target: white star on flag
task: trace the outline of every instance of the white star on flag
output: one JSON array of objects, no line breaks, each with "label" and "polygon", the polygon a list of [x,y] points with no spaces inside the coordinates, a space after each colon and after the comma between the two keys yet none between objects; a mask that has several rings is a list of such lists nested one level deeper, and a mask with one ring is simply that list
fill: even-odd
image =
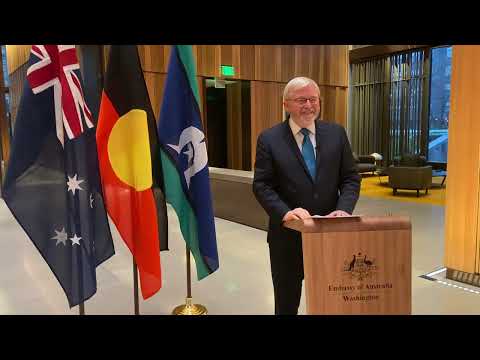
[{"label": "white star on flag", "polygon": [[60,244],[58,243],[63,243],[64,247],[66,245],[66,241],[68,237],[64,227],[63,227],[61,231],[54,230],[56,234],[57,235],[51,238],[57,240],[56,245]]},{"label": "white star on flag", "polygon": [[80,242],[78,242],[82,239],[81,237],[77,237],[76,233],[75,235],[74,233],[74,237],[69,239],[72,241],[72,245],[77,244],[75,245],[80,245]]},{"label": "white star on flag", "polygon": [[68,187],[67,193],[68,191],[72,191],[73,195],[75,195],[75,191],[78,190],[83,190],[80,186],[79,184],[83,182],[84,180],[77,179],[77,174],[76,174],[72,177],[68,176],[69,181],[68,179],[67,183]]}]

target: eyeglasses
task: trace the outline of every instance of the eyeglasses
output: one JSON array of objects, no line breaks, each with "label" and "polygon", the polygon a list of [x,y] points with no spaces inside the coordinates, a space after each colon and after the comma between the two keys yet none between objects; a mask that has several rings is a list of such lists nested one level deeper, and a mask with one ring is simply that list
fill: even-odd
[{"label": "eyeglasses", "polygon": [[318,97],[314,97],[306,98],[301,97],[299,98],[291,99],[287,99],[293,101],[299,105],[305,105],[309,100],[312,105],[318,104],[317,103],[319,102],[319,98]]}]

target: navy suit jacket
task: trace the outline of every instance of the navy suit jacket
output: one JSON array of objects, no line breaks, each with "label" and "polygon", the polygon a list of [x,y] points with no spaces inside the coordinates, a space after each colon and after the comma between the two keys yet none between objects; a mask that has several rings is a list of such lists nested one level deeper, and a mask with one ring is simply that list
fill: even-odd
[{"label": "navy suit jacket", "polygon": [[311,215],[326,215],[335,210],[342,210],[352,214],[359,196],[361,179],[353,157],[349,141],[344,128],[337,124],[316,119],[316,178],[312,180],[287,120],[263,132],[258,136],[253,186],[253,191],[257,199],[270,217],[268,236],[268,242],[292,238],[300,238],[300,233],[286,228],[282,226],[282,219],[287,212],[298,207],[308,210]]}]

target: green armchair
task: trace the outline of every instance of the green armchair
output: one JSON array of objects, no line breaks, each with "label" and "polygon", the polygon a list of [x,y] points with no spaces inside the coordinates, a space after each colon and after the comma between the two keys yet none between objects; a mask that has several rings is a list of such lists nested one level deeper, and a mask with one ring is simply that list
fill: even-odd
[{"label": "green armchair", "polygon": [[394,160],[394,165],[391,165],[388,169],[389,185],[393,190],[393,194],[396,195],[398,189],[416,190],[418,198],[420,190],[425,190],[425,194],[428,194],[428,189],[431,188],[432,182],[432,166],[426,165],[426,161],[425,157],[417,155],[408,154]]}]

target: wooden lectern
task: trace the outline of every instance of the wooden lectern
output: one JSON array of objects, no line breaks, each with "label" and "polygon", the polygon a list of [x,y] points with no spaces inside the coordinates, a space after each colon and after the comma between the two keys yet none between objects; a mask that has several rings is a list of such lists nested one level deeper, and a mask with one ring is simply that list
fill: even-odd
[{"label": "wooden lectern", "polygon": [[307,314],[411,314],[411,225],[409,217],[376,217],[362,216],[360,217],[314,218],[286,222],[284,226],[301,232],[302,236]]}]

